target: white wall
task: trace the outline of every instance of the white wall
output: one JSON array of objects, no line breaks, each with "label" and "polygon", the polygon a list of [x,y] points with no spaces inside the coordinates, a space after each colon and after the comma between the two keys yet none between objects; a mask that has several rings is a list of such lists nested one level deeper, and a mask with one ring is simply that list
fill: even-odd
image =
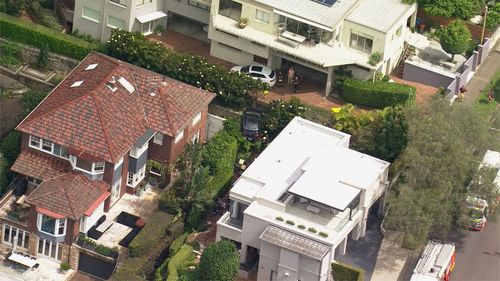
[{"label": "white wall", "polygon": [[81,226],[80,229],[82,232],[86,233],[99,219],[104,213],[104,200],[94,211],[91,215],[90,217],[85,216],[85,223],[83,231]]},{"label": "white wall", "polygon": [[163,0],[163,10],[175,13],[185,17],[208,25],[210,16],[210,10],[205,10],[188,4],[188,0]]}]

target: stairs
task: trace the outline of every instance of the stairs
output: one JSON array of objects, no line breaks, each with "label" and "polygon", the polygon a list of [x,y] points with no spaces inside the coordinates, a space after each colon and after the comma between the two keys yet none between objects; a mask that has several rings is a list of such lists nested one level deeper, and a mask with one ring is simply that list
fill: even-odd
[{"label": "stairs", "polygon": [[403,51],[401,57],[400,57],[396,66],[393,70],[391,74],[391,75],[401,79],[403,78],[404,66],[404,62],[413,52],[413,48],[406,42],[405,41]]}]

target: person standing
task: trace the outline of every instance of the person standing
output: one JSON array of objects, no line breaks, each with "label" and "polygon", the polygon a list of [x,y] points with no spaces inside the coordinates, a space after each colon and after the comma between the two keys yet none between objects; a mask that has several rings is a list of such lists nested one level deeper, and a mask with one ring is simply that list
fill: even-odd
[{"label": "person standing", "polygon": [[288,70],[287,76],[288,80],[287,84],[288,86],[291,82],[292,84],[292,81],[295,75],[295,71],[293,67],[290,67]]}]

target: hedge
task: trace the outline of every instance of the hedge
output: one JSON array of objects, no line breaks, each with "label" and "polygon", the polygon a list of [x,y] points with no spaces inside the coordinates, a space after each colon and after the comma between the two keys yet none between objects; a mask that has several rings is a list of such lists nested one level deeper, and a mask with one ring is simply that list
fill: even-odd
[{"label": "hedge", "polygon": [[56,53],[78,59],[83,59],[91,50],[103,51],[104,49],[102,45],[92,44],[83,40],[62,33],[43,26],[28,22],[19,19],[3,13],[0,13],[0,37],[40,48],[47,44],[50,52]]},{"label": "hedge", "polygon": [[156,213],[150,218],[150,222],[145,224],[144,228],[140,231],[138,235],[133,239],[129,246],[130,254],[131,257],[135,257],[140,256],[145,254],[160,243],[166,235],[167,228],[171,225],[174,217],[171,215],[161,211]]},{"label": "hedge", "polygon": [[10,175],[8,168],[9,166],[7,165],[3,155],[1,151],[0,152],[0,195],[2,195],[4,191],[7,187],[9,183],[9,173]]},{"label": "hedge", "polygon": [[409,103],[415,100],[416,92],[416,88],[412,86],[386,82],[378,82],[364,81],[352,79],[346,79],[344,82],[344,87],[342,95],[345,101],[358,105],[379,108],[383,108],[388,106],[392,106]]},{"label": "hedge", "polygon": [[191,246],[184,244],[181,248],[170,260],[168,264],[168,276],[166,280],[169,281],[175,281],[179,280],[179,277],[178,270],[182,268],[183,267],[187,267],[195,258],[195,256],[193,252],[193,248]]},{"label": "hedge", "polygon": [[332,264],[332,276],[334,280],[351,281],[362,281],[366,278],[364,277],[365,273],[364,271],[365,270],[352,267],[352,266],[340,263],[335,262],[333,263]]}]

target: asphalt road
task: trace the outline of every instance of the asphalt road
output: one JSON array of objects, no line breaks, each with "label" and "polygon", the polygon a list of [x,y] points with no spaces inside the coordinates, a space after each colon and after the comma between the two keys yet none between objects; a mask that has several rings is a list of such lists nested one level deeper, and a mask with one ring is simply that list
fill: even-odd
[{"label": "asphalt road", "polygon": [[457,253],[456,256],[456,264],[455,269],[452,273],[451,278],[452,281],[496,281],[500,280],[500,222],[493,222],[489,221],[483,230],[478,232],[463,230],[457,230],[451,239],[455,244]]}]

